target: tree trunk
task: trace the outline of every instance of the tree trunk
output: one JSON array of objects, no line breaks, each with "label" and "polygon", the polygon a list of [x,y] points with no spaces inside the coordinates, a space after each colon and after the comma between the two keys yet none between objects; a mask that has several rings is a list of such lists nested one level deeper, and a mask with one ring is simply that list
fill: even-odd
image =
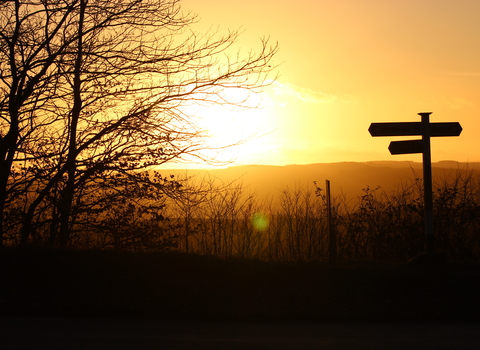
[{"label": "tree trunk", "polygon": [[73,88],[74,98],[74,102],[71,114],[71,121],[70,126],[68,154],[66,162],[67,182],[63,192],[62,201],[62,205],[60,209],[60,222],[59,243],[61,247],[65,247],[68,242],[70,234],[70,221],[72,205],[75,191],[75,185],[77,165],[76,163],[77,153],[77,129],[79,118],[82,108],[82,104],[81,87],[82,83],[81,78],[81,68],[83,57],[83,28],[85,11],[88,0],[81,0],[78,27],[78,38],[77,53],[74,72]]},{"label": "tree trunk", "polygon": [[[15,97],[11,94],[9,97],[9,105],[10,125],[9,130],[5,136],[0,138],[0,247],[3,247],[4,241],[4,226],[5,208],[8,198],[8,183],[17,147],[17,142],[19,135],[19,125],[18,108]],[[12,85],[11,89],[17,88],[18,80],[15,79]],[[14,67],[13,62],[12,65]]]}]

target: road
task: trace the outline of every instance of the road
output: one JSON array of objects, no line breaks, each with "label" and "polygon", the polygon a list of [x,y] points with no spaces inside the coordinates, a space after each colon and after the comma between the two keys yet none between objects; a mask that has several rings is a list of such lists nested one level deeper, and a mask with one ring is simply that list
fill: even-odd
[{"label": "road", "polygon": [[83,349],[112,349],[116,350],[131,349],[160,349],[171,350],[175,349],[270,350],[293,349],[297,350],[318,349],[391,349],[480,349],[480,324],[338,324],[232,323],[170,323],[147,320],[81,319],[59,318],[0,317],[0,346],[1,350],[20,349],[68,349],[72,350]]}]

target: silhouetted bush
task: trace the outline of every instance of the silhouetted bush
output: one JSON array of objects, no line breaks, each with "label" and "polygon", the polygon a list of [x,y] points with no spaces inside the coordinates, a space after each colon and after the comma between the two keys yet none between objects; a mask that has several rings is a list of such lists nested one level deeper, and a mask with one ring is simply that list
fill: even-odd
[{"label": "silhouetted bush", "polygon": [[[216,178],[187,179],[177,188],[176,196],[169,198],[152,196],[143,198],[140,190],[131,191],[131,196],[122,196],[122,202],[111,202],[111,206],[102,206],[102,211],[90,210],[81,215],[97,215],[97,220],[85,220],[91,226],[79,224],[72,228],[70,246],[78,248],[94,248],[133,251],[176,251],[227,258],[236,257],[274,261],[329,261],[329,237],[325,194],[317,185],[288,187],[268,199],[260,200],[240,182],[224,184]],[[388,190],[378,187],[365,187],[361,195],[350,200],[344,195],[332,197],[332,218],[333,228],[337,236],[337,260],[342,261],[368,260],[382,262],[405,262],[424,252],[423,181],[417,178]],[[435,249],[455,261],[480,262],[480,178],[477,173],[467,168],[450,172],[434,179],[434,217]],[[48,217],[44,217],[42,224],[31,237],[36,245],[48,245]],[[19,233],[12,229],[8,234],[13,246],[18,241]]]},{"label": "silhouetted bush", "polygon": [[[281,190],[277,198],[260,203],[242,186],[234,186],[196,207],[197,230],[190,235],[190,242],[197,242],[189,247],[191,252],[226,257],[238,257],[257,258],[268,261],[329,261],[329,238],[325,194],[315,185],[310,187],[298,186]],[[361,195],[348,201],[345,195],[332,198],[332,218],[337,237],[338,258],[342,261],[365,260],[388,262],[408,261],[424,252],[423,181],[419,177],[389,190],[367,186]],[[480,177],[467,167],[434,179],[434,222],[436,250],[443,252],[454,261],[480,262]],[[257,212],[268,218],[269,225],[259,231],[252,223],[252,217]]]}]

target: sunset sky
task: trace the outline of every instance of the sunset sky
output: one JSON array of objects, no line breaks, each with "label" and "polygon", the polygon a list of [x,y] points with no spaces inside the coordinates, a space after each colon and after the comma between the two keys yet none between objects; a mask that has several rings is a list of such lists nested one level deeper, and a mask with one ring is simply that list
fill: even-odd
[{"label": "sunset sky", "polygon": [[260,37],[267,37],[279,43],[280,49],[275,59],[280,76],[261,96],[262,109],[235,113],[211,110],[211,132],[228,137],[239,130],[246,135],[258,130],[267,135],[227,151],[221,158],[236,157],[236,164],[259,164],[282,165],[347,161],[402,160],[421,161],[421,154],[391,156],[388,150],[389,141],[408,139],[413,137],[371,137],[367,129],[371,122],[421,121],[418,112],[432,112],[431,122],[447,121],[460,122],[463,128],[461,137],[432,138],[432,160],[480,161],[480,1],[476,0],[337,0],[245,0],[237,2],[221,0],[182,0],[183,11],[197,13],[199,21],[193,28],[201,32],[212,28],[244,30],[237,46],[246,52],[260,48]]}]

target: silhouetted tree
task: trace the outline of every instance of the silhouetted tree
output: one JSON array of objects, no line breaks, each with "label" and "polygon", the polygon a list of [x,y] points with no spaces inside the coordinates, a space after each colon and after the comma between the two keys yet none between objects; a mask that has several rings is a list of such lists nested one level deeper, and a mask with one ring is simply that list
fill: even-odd
[{"label": "silhouetted tree", "polygon": [[[238,32],[197,34],[189,30],[196,17],[181,12],[178,0],[15,0],[0,3],[0,246],[5,237],[21,237],[21,244],[26,244],[38,230],[48,227],[50,244],[66,245],[79,210],[86,207],[82,195],[88,186],[121,177],[132,179],[151,167],[191,154],[206,161],[204,150],[208,147],[204,140],[205,135],[197,126],[195,117],[187,114],[185,106],[193,102],[242,104],[227,98],[226,90],[233,88],[255,90],[263,85],[277,47],[264,39],[259,53],[228,55],[238,36]],[[164,179],[147,183],[160,192],[163,187]]]}]

